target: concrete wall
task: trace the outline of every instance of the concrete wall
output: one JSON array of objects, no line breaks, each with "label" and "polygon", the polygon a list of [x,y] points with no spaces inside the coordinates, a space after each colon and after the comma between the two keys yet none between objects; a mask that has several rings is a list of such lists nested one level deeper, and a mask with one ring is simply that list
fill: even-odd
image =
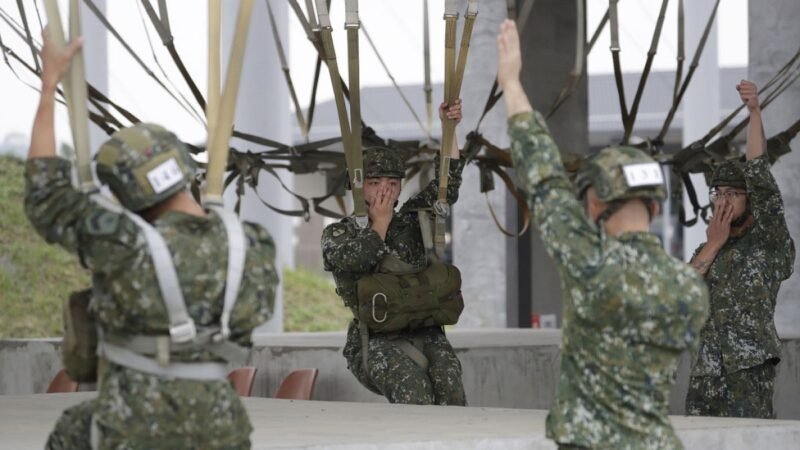
[{"label": "concrete wall", "polygon": [[[452,330],[448,335],[462,363],[466,393],[470,406],[539,409],[547,409],[552,401],[558,377],[560,330],[521,330]],[[249,364],[258,367],[253,395],[267,397],[274,394],[280,382],[291,370],[315,366],[320,372],[314,395],[316,400],[382,402],[386,400],[364,389],[347,370],[341,350],[344,340],[344,333],[284,333],[280,334],[260,334],[254,337],[255,346]],[[50,379],[60,368],[60,344],[54,340],[0,340],[0,394],[15,395],[44,392]],[[783,341],[782,361],[778,368],[774,407],[778,419],[800,419],[800,340]],[[670,414],[684,414],[683,404],[688,384],[689,356],[683,354],[675,386],[670,396]]]},{"label": "concrete wall", "polygon": [[[772,77],[796,52],[800,38],[800,29],[797,25],[797,21],[800,16],[800,3],[796,0],[774,0],[769,2],[770,8],[764,8],[763,2],[750,0],[749,5],[749,78],[761,86]],[[796,139],[792,142],[792,153],[785,156],[774,166],[773,171],[782,192],[788,228],[794,239],[796,247],[800,246],[800,180],[797,175],[800,171],[800,140]],[[800,257],[795,260],[794,273],[791,278],[783,283],[778,298],[775,317],[776,325],[779,335],[785,339],[800,339]],[[772,136],[784,130],[800,118],[800,83],[796,82],[764,110],[763,118],[766,136]]]}]

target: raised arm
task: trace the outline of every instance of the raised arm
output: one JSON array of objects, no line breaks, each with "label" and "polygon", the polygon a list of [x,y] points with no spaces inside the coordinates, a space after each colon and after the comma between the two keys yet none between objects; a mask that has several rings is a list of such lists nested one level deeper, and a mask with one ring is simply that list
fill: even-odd
[{"label": "raised arm", "polygon": [[[450,153],[450,163],[448,175],[447,198],[447,202],[452,205],[458,200],[458,193],[462,180],[461,176],[466,163],[461,159],[457,141],[457,137],[454,137]],[[431,207],[438,197],[439,173],[439,159],[436,157],[435,174],[434,178],[425,188],[405,202],[400,211],[401,213],[418,209],[427,208]],[[445,103],[440,104],[439,111],[440,121],[449,120],[454,120],[458,125],[463,117],[462,112],[461,99],[457,99],[453,105],[449,106]]]},{"label": "raised arm", "polygon": [[765,153],[766,149],[766,140],[764,132],[757,86],[753,82],[746,80],[742,80],[736,87],[742,101],[747,107],[750,117],[748,127],[746,153],[746,158],[748,161],[759,157]]},{"label": "raised arm", "polygon": [[31,133],[31,141],[27,159],[44,158],[51,158],[56,156],[54,115],[55,105],[55,98],[58,84],[66,73],[73,57],[83,44],[83,38],[76,39],[63,48],[59,48],[52,40],[48,28],[43,30],[43,44],[40,54],[42,63],[41,84],[41,94]]},{"label": "raised arm", "polygon": [[517,178],[517,186],[528,195],[534,218],[548,252],[563,271],[575,278],[591,276],[601,260],[601,243],[597,227],[588,219],[575,195],[562,163],[558,149],[541,115],[533,110],[519,79],[521,68],[521,55],[516,27],[513,21],[506,20],[501,27],[497,42],[498,50],[498,82],[503,89],[508,117],[508,130],[511,140],[511,154]]}]

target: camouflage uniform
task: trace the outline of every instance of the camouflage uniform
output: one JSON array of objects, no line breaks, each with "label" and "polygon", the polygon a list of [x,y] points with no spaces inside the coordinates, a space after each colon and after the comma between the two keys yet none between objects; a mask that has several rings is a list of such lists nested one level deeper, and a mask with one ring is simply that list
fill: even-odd
[{"label": "camouflage uniform", "polygon": [[[362,346],[358,323],[355,318],[349,327],[343,353],[348,363],[348,368],[365,387],[378,394],[383,395],[392,403],[455,405],[466,405],[460,362],[440,327],[432,327],[402,332],[383,334],[369,333],[368,370],[363,368]],[[417,213],[417,209],[430,208],[437,198],[438,176],[425,189],[409,200],[393,216],[384,241],[370,228],[359,228],[352,216],[325,227],[321,241],[325,268],[333,273],[339,295],[347,307],[356,315],[357,301],[356,288],[359,278],[374,272],[385,256],[392,255],[415,268],[425,268],[427,264],[426,251],[423,244]],[[447,201],[451,204],[457,200],[464,160],[451,160],[450,166]],[[396,345],[397,340],[416,341],[430,363],[426,372]],[[375,158],[365,157],[365,177],[376,176],[378,168],[371,168]]]},{"label": "camouflage uniform", "polygon": [[[26,213],[37,231],[50,243],[56,243],[79,255],[83,264],[92,271],[96,295],[92,302],[93,314],[104,333],[123,335],[168,335],[168,318],[147,245],[139,227],[126,216],[101,207],[71,185],[71,164],[60,157],[28,160],[26,171]],[[90,423],[93,418],[98,425],[100,448],[249,448],[250,422],[237,394],[227,380],[201,381],[161,377],[124,367],[101,359],[98,374],[98,397],[66,410],[46,444],[48,449],[89,449]],[[227,243],[224,225],[215,213],[203,218],[176,212],[165,212],[153,224],[164,238],[172,255],[189,314],[198,327],[209,327],[219,323],[226,280]],[[250,332],[272,315],[277,277],[274,265],[275,246],[268,232],[258,225],[244,224],[248,244],[244,275],[230,322],[232,340],[241,345],[251,346]],[[220,361],[205,350],[171,354],[171,360],[181,362]]]},{"label": "camouflage uniform", "polygon": [[[748,208],[754,219],[754,224],[741,235],[729,238],[717,255],[707,272],[706,279],[710,292],[711,308],[710,318],[701,333],[701,344],[692,364],[690,387],[686,401],[687,413],[693,415],[768,418],[773,418],[772,399],[774,390],[775,366],[779,361],[780,343],[774,324],[774,314],[776,299],[781,282],[791,276],[795,255],[795,249],[784,219],[784,209],[778,187],[771,173],[767,155],[745,162],[737,177],[733,161],[718,168],[713,184],[746,188],[748,193]],[[726,176],[721,172],[734,172]]]},{"label": "camouflage uniform", "polygon": [[608,237],[588,218],[567,177],[556,146],[541,115],[535,112],[515,115],[508,120],[512,156],[519,186],[531,195],[535,220],[547,250],[560,269],[563,299],[562,357],[556,399],[546,420],[547,436],[566,448],[651,449],[676,449],[683,448],[667,417],[669,392],[674,382],[679,357],[682,351],[695,346],[708,309],[707,289],[695,270],[664,253],[657,237],[645,232],[630,232]]}]

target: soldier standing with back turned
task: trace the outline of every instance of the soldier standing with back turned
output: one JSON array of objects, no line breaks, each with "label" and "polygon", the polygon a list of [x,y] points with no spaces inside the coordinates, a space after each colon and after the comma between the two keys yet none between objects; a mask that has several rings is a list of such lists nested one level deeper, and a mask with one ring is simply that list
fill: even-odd
[{"label": "soldier standing with back turned", "polygon": [[70,162],[56,156],[54,122],[56,88],[82,42],[76,40],[63,49],[56,47],[45,29],[42,55],[41,96],[33,127],[26,171],[26,214],[38,232],[49,242],[58,244],[79,255],[82,264],[92,271],[93,289],[90,308],[98,329],[97,397],[65,410],[48,440],[46,449],[132,448],[141,449],[249,449],[252,428],[245,408],[227,378],[228,362],[246,358],[252,330],[271,316],[277,277],[274,265],[275,248],[268,231],[255,224],[241,224],[231,213],[206,211],[194,201],[187,188],[194,175],[194,164],[184,144],[174,134],[157,125],[140,124],[117,131],[97,152],[97,177],[108,185],[122,206],[73,188]]},{"label": "soldier standing with back turned", "polygon": [[707,229],[707,241],[696,250],[690,263],[706,278],[712,300],[710,317],[701,334],[701,344],[692,365],[689,389],[686,400],[687,413],[693,415],[736,417],[773,418],[772,402],[777,365],[780,359],[780,344],[774,321],[776,299],[781,282],[789,278],[793,270],[795,247],[786,225],[780,191],[771,172],[768,156],[764,154],[765,142],[757,87],[751,82],[743,80],[736,88],[750,113],[745,163],[736,158],[719,164],[712,175],[710,198],[715,211]]},{"label": "soldier standing with back turned", "polygon": [[[422,191],[407,201],[398,211],[394,211],[401,189],[401,181],[405,175],[405,159],[395,150],[373,147],[364,150],[365,196],[368,207],[369,225],[361,229],[352,216],[324,228],[321,243],[325,268],[333,273],[337,292],[356,318],[349,325],[344,353],[349,369],[364,386],[376,393],[384,396],[392,403],[454,405],[466,405],[461,365],[442,328],[426,321],[392,332],[369,331],[365,320],[359,320],[359,288],[372,274],[417,273],[430,266],[417,210],[429,208],[437,200],[438,176]],[[449,171],[447,201],[451,205],[456,201],[464,164],[454,138]],[[439,111],[440,119],[461,120],[460,100],[452,106],[442,104]],[[360,317],[383,319],[387,317],[380,313]],[[378,293],[378,307],[388,298]],[[389,296],[388,302],[399,300]]]},{"label": "soldier standing with back turned", "polygon": [[700,329],[708,313],[708,292],[702,280],[692,268],[666,254],[657,237],[648,232],[650,223],[665,195],[660,166],[641,150],[623,146],[605,148],[585,161],[576,179],[578,198],[566,174],[558,149],[541,115],[532,109],[519,79],[522,66],[519,39],[514,22],[506,20],[498,37],[498,82],[503,89],[506,104],[512,156],[520,188],[529,194],[531,208],[545,247],[559,268],[563,298],[563,320],[560,377],[556,397],[546,421],[547,435],[563,449],[679,449],[683,447],[668,419],[668,399],[682,351],[697,346]]}]

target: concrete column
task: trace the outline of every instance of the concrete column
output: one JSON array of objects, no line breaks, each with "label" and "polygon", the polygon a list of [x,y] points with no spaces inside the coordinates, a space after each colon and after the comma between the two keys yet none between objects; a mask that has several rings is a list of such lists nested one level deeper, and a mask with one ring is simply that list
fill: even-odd
[{"label": "concrete column", "polygon": [[[796,52],[800,41],[800,30],[797,26],[797,20],[800,16],[800,3],[795,0],[774,0],[768,3],[749,1],[749,78],[762,86]],[[800,171],[800,142],[796,138],[791,145],[793,152],[785,156],[774,165],[773,171],[782,192],[788,228],[794,239],[796,247],[800,247],[800,183],[797,176]],[[778,298],[775,315],[778,333],[783,339],[800,338],[800,264],[796,259],[792,278],[783,282]],[[767,136],[771,136],[785,129],[800,117],[800,84],[796,83],[764,110],[763,119]]]},{"label": "concrete column", "polygon": [[[289,142],[291,138],[290,115],[288,93],[281,71],[264,2],[256,2],[253,12],[236,111],[235,127],[244,132],[262,135],[281,142]],[[269,230],[277,246],[277,266],[279,271],[284,267],[293,267],[294,261],[291,219],[268,210],[259,200],[249,187],[242,203],[242,219],[261,223]],[[223,3],[222,32],[222,43],[223,79],[231,46],[239,2],[227,2]],[[262,198],[279,207],[288,208],[293,206],[290,197],[271,176],[263,173],[259,180],[259,192]],[[283,321],[282,282],[278,288],[274,318],[261,327],[259,331],[281,332]],[[286,2],[271,2],[284,44],[287,43],[288,6]],[[235,139],[230,142],[235,148],[256,151],[264,150],[260,146]],[[226,194],[226,204],[231,205],[236,201],[232,188]],[[280,173],[288,187],[293,185],[292,174]]]},{"label": "concrete column", "polygon": [[[86,6],[82,2],[81,7],[81,18],[83,29],[83,33],[86,38],[83,46],[86,70],[86,80],[100,91],[108,95],[109,90],[108,75],[108,68],[107,33],[106,29]],[[104,131],[90,122],[90,147],[93,154],[108,137]],[[107,11],[107,0],[95,0],[94,3],[101,12],[105,15]],[[37,19],[29,17],[29,21]]]},{"label": "concrete column", "polygon": [[[559,93],[566,78],[574,66],[577,19],[576,3],[572,1],[539,0],[535,4],[521,38],[523,62],[522,82],[534,108],[545,114]],[[518,302],[531,302],[531,313],[543,315],[556,315],[559,324],[561,317],[561,296],[559,275],[552,261],[545,251],[536,229],[532,226],[529,232],[530,240],[522,242],[519,248],[521,262],[529,258],[530,266],[518,266],[518,280],[509,280],[509,283],[518,283],[520,293],[530,292],[530,299],[519,297]],[[560,150],[580,154],[588,152],[588,106],[586,77],[584,77],[577,89],[553,116],[548,121],[549,128]],[[529,324],[528,318],[520,317],[520,325]]]},{"label": "concrete column", "polygon": [[[457,327],[505,327],[506,275],[506,238],[496,227],[487,208],[485,195],[480,192],[480,176],[476,166],[471,165],[465,168],[458,201],[453,208],[454,214],[452,224],[454,262],[463,274],[462,289],[466,307]],[[461,95],[464,109],[464,117],[457,131],[458,144],[463,146],[467,133],[474,128],[481,113],[496,75],[496,37],[499,26],[506,16],[506,3],[501,1],[480,2],[478,16],[474,27]],[[503,105],[498,103],[494,110],[484,119],[480,131],[491,142],[502,148],[508,146]],[[489,197],[501,221],[505,214],[505,188],[500,180],[496,179],[496,190],[490,193]],[[462,17],[466,7],[466,1],[460,0],[459,11]],[[462,21],[460,19],[457,46],[460,41]],[[434,37],[431,45],[442,45]]]},{"label": "concrete column", "polygon": [[[715,20],[697,68],[683,98],[682,105],[682,118],[676,116],[676,121],[682,119],[683,127],[682,143],[685,147],[703,136],[720,121],[719,75],[717,41],[718,32],[717,21]],[[685,11],[685,37],[687,57],[687,67],[694,55],[694,51],[706,25],[710,13],[714,5],[715,0],[698,0],[684,3]],[[684,260],[688,261],[699,244],[706,240],[705,231],[706,227],[701,219],[695,226],[683,229]],[[708,189],[702,174],[691,175],[700,205],[708,204]],[[688,217],[692,217],[688,196],[684,193],[683,203]],[[732,93],[736,93],[731,85]]]}]

